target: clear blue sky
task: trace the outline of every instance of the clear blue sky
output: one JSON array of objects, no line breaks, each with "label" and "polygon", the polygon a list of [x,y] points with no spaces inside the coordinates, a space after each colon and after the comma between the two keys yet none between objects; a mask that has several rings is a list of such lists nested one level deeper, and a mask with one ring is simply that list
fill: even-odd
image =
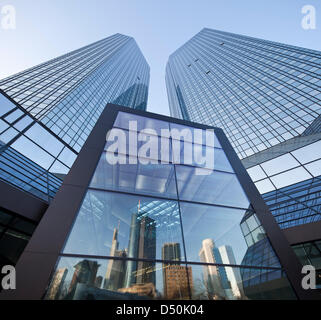
[{"label": "clear blue sky", "polygon": [[[151,79],[148,110],[156,113],[169,114],[165,83],[165,66],[169,55],[203,28],[208,27],[315,49],[321,50],[321,0],[315,0],[0,0],[0,7],[6,4],[11,4],[15,6],[17,11],[17,30],[0,30],[0,78],[7,76],[37,64],[115,33],[123,33],[134,37],[151,67]],[[305,31],[301,27],[301,7],[308,4],[314,5],[317,13],[317,29]]]}]

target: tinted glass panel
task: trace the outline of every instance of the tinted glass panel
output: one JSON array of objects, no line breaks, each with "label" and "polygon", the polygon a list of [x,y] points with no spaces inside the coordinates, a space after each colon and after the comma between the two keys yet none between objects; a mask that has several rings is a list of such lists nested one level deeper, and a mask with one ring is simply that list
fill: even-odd
[{"label": "tinted glass panel", "polygon": [[180,258],[183,258],[182,236],[177,202],[121,194],[89,190],[82,205],[68,240],[64,249],[64,253],[75,253],[92,255],[111,256],[127,256],[133,258],[160,259],[162,255],[162,249],[166,243],[176,243],[180,248]]}]

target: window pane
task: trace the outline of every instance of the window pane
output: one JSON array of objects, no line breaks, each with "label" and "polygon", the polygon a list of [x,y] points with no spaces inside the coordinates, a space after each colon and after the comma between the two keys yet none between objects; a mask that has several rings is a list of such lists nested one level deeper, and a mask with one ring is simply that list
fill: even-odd
[{"label": "window pane", "polygon": [[[194,261],[210,263],[220,263],[215,255],[218,250],[226,246],[230,248],[231,255],[237,264],[241,264],[247,249],[247,246],[240,225],[246,210],[231,209],[213,206],[200,205],[182,202],[180,205],[181,210],[184,236],[185,240],[187,259],[189,261]],[[208,252],[214,253],[214,257],[208,258]]]},{"label": "window pane", "polygon": [[179,164],[191,165],[197,167],[219,170],[220,171],[230,172],[235,173],[231,166],[223,150],[222,149],[214,148],[207,146],[189,143],[176,140],[173,140],[172,145],[173,155],[173,159],[174,163]]},{"label": "window pane", "polygon": [[214,171],[198,168],[194,168],[186,166],[176,166],[176,172],[179,196],[180,200],[187,200],[191,201],[215,204],[245,208],[249,207],[249,202],[235,174]]},{"label": "window pane", "polygon": [[24,129],[33,122],[33,119],[27,116],[26,116],[23,118],[14,125],[14,127],[20,131],[22,131]]},{"label": "window pane", "polygon": [[276,186],[277,188],[281,188],[307,179],[311,178],[311,176],[304,168],[300,167],[295,169],[294,169],[284,173],[278,175],[273,177],[271,177],[271,179]]},{"label": "window pane", "polygon": [[[112,165],[106,158],[107,153],[103,153],[96,170],[90,185],[92,187],[104,189],[124,191],[128,192],[173,198],[177,199],[174,166],[170,164],[144,164],[140,163],[140,159],[123,155],[118,155],[119,163]],[[136,162],[136,164],[129,164],[129,162]]]},{"label": "window pane", "polygon": [[281,156],[269,161],[265,162],[261,164],[262,167],[268,175],[272,175],[298,166],[300,165],[290,154],[286,154],[282,156]]},{"label": "window pane", "polygon": [[316,160],[321,158],[321,141],[319,141],[312,144],[299,149],[292,152],[293,155],[303,164],[311,161]]},{"label": "window pane", "polygon": [[151,129],[155,130],[157,135],[160,135],[161,131],[161,129],[169,129],[169,125],[167,122],[159,120],[144,117],[136,115],[123,112],[119,112],[114,124],[115,127],[117,127],[129,130],[129,121],[136,121],[137,123],[137,130],[139,131],[143,129]]},{"label": "window pane", "polygon": [[[211,134],[208,135],[208,139],[207,140],[206,130],[204,130],[192,127],[182,125],[174,123],[170,123],[170,130],[174,129],[179,130],[175,133],[184,133],[184,129],[190,130],[191,134],[187,134],[182,136],[183,137],[179,137],[171,136],[175,139],[177,139],[183,141],[185,137],[185,141],[197,143],[201,143],[194,138],[199,134],[195,132],[202,131],[202,136],[201,134],[202,139],[201,141],[203,145],[205,145],[217,148],[222,148],[215,134],[211,128]],[[210,138],[214,136],[214,140]]]},{"label": "window pane", "polygon": [[64,146],[64,145],[46,130],[39,125],[35,123],[25,134],[26,136],[53,155],[56,156],[58,155]]},{"label": "window pane", "polygon": [[24,136],[20,136],[12,145],[12,147],[27,157],[41,166],[45,169],[48,169],[53,162],[54,158],[47,153],[43,150],[41,149]]},{"label": "window pane", "polygon": [[10,123],[14,122],[16,120],[24,114],[20,109],[19,109],[15,110],[16,111],[10,113],[9,115],[5,117],[5,120]]},{"label": "window pane", "polygon": [[185,265],[160,263],[141,261],[111,260],[113,259],[92,259],[61,257],[54,273],[45,299],[52,300],[116,300],[173,299],[178,300],[185,299],[189,299],[190,295],[189,284],[192,280],[191,269],[187,269]]},{"label": "window pane", "polygon": [[251,178],[254,182],[262,179],[266,178],[266,175],[262,169],[259,165],[256,166],[249,169],[247,169],[247,171]]},{"label": "window pane", "polygon": [[321,160],[319,160],[314,162],[313,162],[309,164],[305,165],[306,169],[315,177],[320,176],[321,174]]},{"label": "window pane", "polygon": [[281,270],[261,269],[213,266],[191,265],[192,275],[192,299],[199,300],[245,300],[272,299],[279,300],[283,299],[288,300],[296,299],[292,289],[287,279]]},{"label": "window pane", "polygon": [[256,186],[259,192],[262,194],[275,190],[275,188],[269,179],[266,179],[255,183]]},{"label": "window pane", "polygon": [[165,201],[149,198],[100,191],[89,190],[85,198],[78,215],[64,250],[64,253],[72,253],[107,256],[127,256],[132,258],[161,259],[164,245],[170,243],[176,243],[177,251],[176,257],[171,257],[176,260],[183,259],[183,255],[182,236],[177,202],[173,201]]},{"label": "window pane", "polygon": [[4,115],[5,114],[11,110],[15,108],[17,106],[10,101],[4,96],[0,93],[0,116]]}]

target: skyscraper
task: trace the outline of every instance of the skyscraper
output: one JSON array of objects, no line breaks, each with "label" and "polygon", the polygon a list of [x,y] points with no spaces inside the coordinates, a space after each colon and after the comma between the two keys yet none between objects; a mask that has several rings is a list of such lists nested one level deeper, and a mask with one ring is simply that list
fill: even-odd
[{"label": "skyscraper", "polygon": [[321,52],[299,47],[211,29],[204,29],[171,55],[167,64],[166,77],[169,103],[172,116],[217,126],[223,129],[255,184],[270,208],[271,212],[286,235],[291,246],[300,246],[303,242],[312,244],[321,238],[321,179],[321,121]]},{"label": "skyscraper", "polygon": [[[178,263],[163,263],[163,277],[164,297],[167,299],[188,299],[191,294],[193,290],[193,285],[192,270],[191,266],[187,267]],[[169,261],[181,261],[181,251],[179,243],[165,243],[162,248],[162,259]]]},{"label": "skyscraper", "polygon": [[[241,276],[239,270],[240,269],[227,268],[225,269],[228,280],[230,283],[233,295],[237,299],[241,298],[243,294],[242,289],[242,283]],[[236,262],[234,254],[232,247],[228,245],[218,247],[219,251],[222,261],[223,264],[230,265],[236,264]]]},{"label": "skyscraper", "polygon": [[[134,39],[124,35],[116,34],[7,78],[0,81],[0,157],[1,163],[0,178],[38,196],[46,192],[49,180],[50,197],[54,196],[61,182],[55,177],[68,172],[76,157],[107,103],[111,102],[137,109],[146,110],[149,80],[149,67]],[[34,168],[30,168],[29,161],[34,162]],[[24,170],[18,167],[26,163]]]},{"label": "skyscraper", "polygon": [[[136,109],[146,110],[149,80],[149,67],[134,39],[124,35],[116,34],[9,77],[0,81],[0,187],[2,196],[0,200],[0,210],[5,209],[16,219],[27,219],[36,225],[61,185],[64,177],[69,171],[83,145],[108,102],[112,102]],[[19,245],[20,237],[16,237],[14,248],[24,249]],[[9,258],[8,254],[1,249],[1,256]],[[5,242],[2,247],[9,247]],[[13,264],[17,261],[11,258]]]},{"label": "skyscraper", "polygon": [[[124,276],[125,271],[126,273],[125,264],[123,260],[110,260],[107,267],[107,271],[105,277],[104,288],[114,290],[119,288],[123,286]],[[126,257],[126,250],[119,250],[118,234],[119,230],[119,225],[118,228],[114,230],[111,248],[109,256],[113,257]]]},{"label": "skyscraper", "polygon": [[211,29],[204,29],[171,55],[168,62],[166,72],[166,78],[171,115],[177,117],[222,128],[241,159],[285,141],[301,134],[319,117],[321,109],[321,53],[316,51]]},{"label": "skyscraper", "polygon": [[[231,289],[230,285],[224,266],[207,265],[203,267],[204,269],[204,283],[207,288],[208,294],[210,299],[226,299],[228,295],[227,291]],[[202,247],[199,253],[201,263],[202,262],[215,264],[222,264],[223,262],[219,250],[215,246],[213,239],[206,239],[202,241]]]},{"label": "skyscraper", "polygon": [[[294,292],[303,300],[314,294],[302,289],[300,276],[301,266],[282,233],[245,170],[222,130],[181,120],[120,106],[108,105],[81,151],[70,173],[65,179],[62,187],[45,214],[16,266],[17,282],[21,284],[14,291],[2,293],[0,298],[28,299],[41,299],[49,288],[55,271],[62,268],[69,269],[64,283],[75,283],[75,292],[72,299],[109,299],[115,297],[126,299],[160,298],[171,297],[179,299],[235,298],[228,293],[231,288],[226,268],[248,269],[253,273],[260,271],[282,272],[294,299]],[[165,138],[161,133],[173,129],[181,133],[175,138],[187,145],[192,144],[198,155],[200,149],[210,152],[215,144],[214,170],[205,168],[198,162],[187,164],[180,162],[160,163],[160,152],[152,153],[151,161],[146,164],[144,154],[129,147],[124,155],[117,153],[120,158],[127,155],[136,159],[137,163],[110,164],[106,154],[111,150],[106,143],[106,132],[129,132],[132,121],[137,121],[137,128],[149,133],[149,137],[139,149],[151,147],[148,141],[154,137]],[[279,265],[274,267],[254,263],[250,266],[241,264],[248,247],[240,225],[247,212],[262,219],[262,228],[277,254]],[[106,274],[110,260],[123,260],[126,265],[125,281],[123,287],[109,289],[97,288],[98,278]],[[97,263],[91,269],[94,276],[78,277],[81,281],[73,281],[74,266],[83,265],[83,259]],[[202,145],[185,141],[186,131],[206,134],[208,128],[214,135]],[[225,245],[232,246],[236,262],[224,264],[218,248]],[[119,241],[119,248],[128,248],[126,257],[110,257],[110,248],[116,248]],[[216,275],[218,286],[209,293],[208,275]],[[275,279],[272,299],[282,298],[278,290],[278,279]],[[199,251],[204,239],[208,239],[204,256],[200,258]],[[54,299],[66,299],[72,296],[64,292]],[[265,291],[264,284],[259,284],[258,292]],[[55,252],[53,259],[44,258],[50,253]],[[162,144],[157,144],[157,151],[162,151]],[[128,144],[134,146],[137,140],[133,139]],[[116,225],[120,227],[121,232],[115,232]],[[257,234],[254,228],[253,237]],[[172,138],[169,142],[172,147]]]}]

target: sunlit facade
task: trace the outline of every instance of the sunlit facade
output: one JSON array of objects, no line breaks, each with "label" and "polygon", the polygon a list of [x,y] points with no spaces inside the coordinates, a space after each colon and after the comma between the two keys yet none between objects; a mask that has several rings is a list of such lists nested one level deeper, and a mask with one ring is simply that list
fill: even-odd
[{"label": "sunlit facade", "polygon": [[318,117],[321,111],[321,53],[317,51],[220,31],[208,29],[204,29],[196,35],[171,55],[167,64],[166,77],[169,103],[172,116],[219,127],[223,129],[241,159],[252,155],[303,133]]},{"label": "sunlit facade", "polygon": [[[0,178],[20,188],[46,200],[52,198],[60,186],[62,177],[68,173],[80,150],[97,121],[106,104],[110,102],[142,110],[146,110],[149,81],[149,67],[134,39],[124,35],[116,34],[109,37],[44,63],[0,81],[0,138],[1,146],[0,159],[1,163]],[[30,161],[34,162],[33,167],[40,167],[36,170],[27,165]],[[6,155],[16,153],[15,157]],[[3,150],[8,150],[5,156]]]}]

